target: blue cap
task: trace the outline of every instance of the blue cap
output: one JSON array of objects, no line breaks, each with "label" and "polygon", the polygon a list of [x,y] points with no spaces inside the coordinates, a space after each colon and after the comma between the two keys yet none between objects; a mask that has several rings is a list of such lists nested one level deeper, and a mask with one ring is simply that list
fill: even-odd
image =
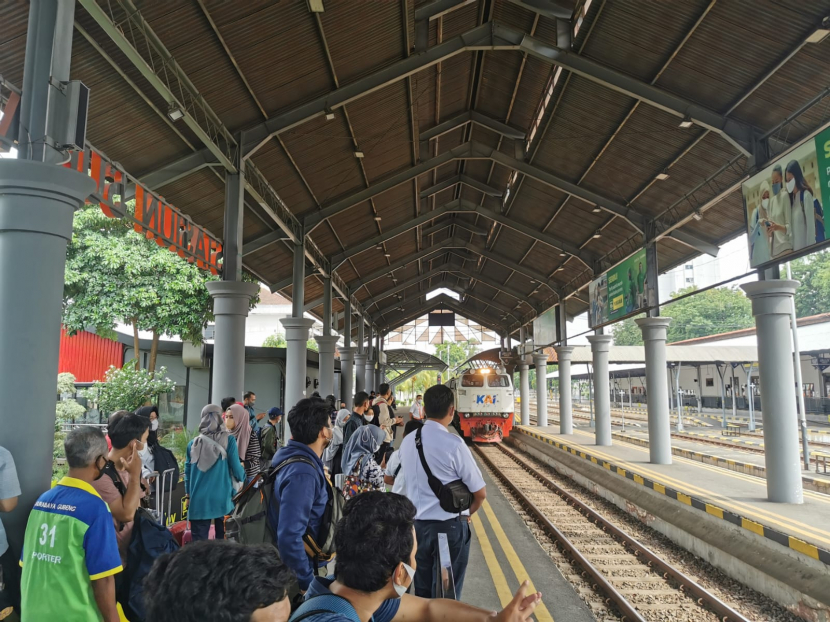
[{"label": "blue cap", "polygon": [[268,412],[269,419],[273,419],[278,417],[283,416],[283,411],[278,407],[272,407]]}]

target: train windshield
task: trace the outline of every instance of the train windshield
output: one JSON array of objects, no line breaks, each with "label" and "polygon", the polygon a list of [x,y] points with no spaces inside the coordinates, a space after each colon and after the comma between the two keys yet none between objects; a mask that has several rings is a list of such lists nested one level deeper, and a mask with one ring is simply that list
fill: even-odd
[{"label": "train windshield", "polygon": [[494,388],[506,388],[510,387],[510,381],[508,376],[504,375],[489,375],[488,378],[488,386]]},{"label": "train windshield", "polygon": [[462,377],[461,386],[464,387],[484,387],[484,381],[481,376],[471,375],[466,375]]}]

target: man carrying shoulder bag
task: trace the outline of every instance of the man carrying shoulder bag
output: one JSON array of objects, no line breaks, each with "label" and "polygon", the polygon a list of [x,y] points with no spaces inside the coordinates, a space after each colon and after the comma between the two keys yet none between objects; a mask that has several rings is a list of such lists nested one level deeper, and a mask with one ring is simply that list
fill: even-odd
[{"label": "man carrying shoulder bag", "polygon": [[416,557],[415,596],[433,598],[434,570],[438,556],[438,535],[442,533],[447,535],[455,584],[456,597],[460,600],[468,560],[471,537],[470,518],[482,505],[486,497],[485,483],[469,449],[461,438],[448,430],[454,415],[454,403],[452,391],[444,385],[435,385],[424,393],[425,425],[419,431],[404,438],[400,450],[403,469],[406,474],[406,495],[416,507],[415,525],[418,547]]}]

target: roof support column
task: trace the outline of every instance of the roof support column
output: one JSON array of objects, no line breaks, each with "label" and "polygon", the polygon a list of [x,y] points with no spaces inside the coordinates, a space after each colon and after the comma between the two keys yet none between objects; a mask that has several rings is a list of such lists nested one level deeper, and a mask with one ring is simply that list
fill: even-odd
[{"label": "roof support column", "polygon": [[[658,317],[660,313],[659,306],[658,267],[656,242],[646,244],[646,287],[645,292],[646,296],[647,314],[648,317]],[[654,225],[649,225],[648,229]]]},{"label": "roof support column", "polygon": [[245,327],[251,299],[258,291],[257,284],[241,282],[242,266],[241,262],[244,181],[241,173],[226,175],[223,253],[223,279],[205,284],[213,300],[215,327],[211,390],[211,401],[217,404],[225,397],[242,395],[244,391],[245,353]]},{"label": "roof support column", "polygon": [[4,444],[12,454],[20,481],[22,493],[16,510],[3,519],[9,539],[16,551],[20,549],[28,515],[39,495],[50,487],[55,418],[54,414],[55,385],[58,369],[62,297],[67,243],[71,237],[74,212],[94,189],[94,181],[86,175],[50,164],[16,159],[1,159],[0,164],[0,263],[3,267],[3,277],[0,281],[0,389],[7,395],[27,395],[27,404],[37,416],[28,418],[19,417],[10,409],[4,409],[0,416],[4,439],[19,439]]},{"label": "roof support column", "polygon": [[354,355],[354,363],[355,383],[354,387],[355,393],[365,390],[365,375],[367,354],[364,349],[365,329],[365,322],[363,316],[358,316],[358,328],[357,351]]},{"label": "roof support column", "polygon": [[345,402],[347,408],[353,410],[354,378],[354,349],[351,344],[351,325],[352,321],[351,302],[348,296],[344,302],[344,328],[343,333],[344,343],[344,347],[340,349],[341,373],[341,401]]},{"label": "roof support column", "polygon": [[64,157],[49,144],[50,115],[58,104],[59,91],[51,83],[69,80],[75,6],[75,0],[35,0],[30,3],[20,114],[20,124],[18,154],[18,159],[57,163]]},{"label": "roof support column", "polygon": [[526,330],[523,325],[519,330],[519,336],[518,353],[520,357],[519,369],[520,379],[520,402],[521,424],[524,426],[530,426],[530,421],[529,400],[530,396],[529,381],[529,357],[524,355],[525,339]]},{"label": "roof support column", "polygon": [[608,446],[612,445],[609,385],[610,381],[609,374],[609,356],[610,346],[613,339],[612,335],[597,334],[586,337],[590,343],[593,357],[593,372],[594,398],[596,418],[595,427],[595,443],[599,446]]},{"label": "roof support column", "polygon": [[378,388],[375,384],[375,374],[374,347],[373,341],[374,337],[373,325],[370,323],[368,327],[367,344],[366,349],[365,378],[364,390],[369,392]]},{"label": "roof support column", "polygon": [[324,277],[323,282],[323,334],[314,338],[318,344],[319,362],[320,394],[326,396],[334,394],[334,354],[339,336],[331,334],[332,316],[332,285],[330,277]]},{"label": "roof support column", "polygon": [[543,352],[533,354],[533,359],[536,373],[537,405],[537,427],[547,427],[548,423],[547,396],[547,369],[548,355]]},{"label": "roof support column", "polygon": [[[309,330],[313,324],[313,320],[303,318],[304,296],[305,264],[305,238],[301,238],[299,243],[294,245],[293,254],[292,317],[279,320],[286,330],[286,365],[285,394],[284,405],[287,412],[299,401],[305,397],[305,379],[307,375],[307,344],[309,337]],[[290,439],[290,429],[286,417],[286,430],[285,439]]]},{"label": "roof support column", "polygon": [[572,392],[571,373],[571,359],[574,347],[561,345],[555,347],[558,361],[559,387],[559,404],[560,434],[567,435],[573,434]]},{"label": "roof support column", "polygon": [[383,339],[380,333],[378,332],[375,337],[376,344],[375,345],[376,359],[377,365],[375,373],[375,379],[374,386],[379,388],[381,384],[385,382],[384,375],[384,370],[381,363],[382,357],[382,353]]},{"label": "roof support column", "polygon": [[796,398],[792,388],[794,373],[790,327],[791,301],[800,282],[792,280],[771,280],[748,283],[740,286],[751,300],[753,313],[756,320],[761,399],[763,405],[766,477],[768,500],[773,502],[801,504],[803,500],[802,480],[799,454],[798,429]]},{"label": "roof support column", "polygon": [[666,348],[667,330],[672,318],[658,317],[648,317],[635,320],[642,332],[645,350],[648,426],[650,462],[654,464],[672,464],[671,439]]}]

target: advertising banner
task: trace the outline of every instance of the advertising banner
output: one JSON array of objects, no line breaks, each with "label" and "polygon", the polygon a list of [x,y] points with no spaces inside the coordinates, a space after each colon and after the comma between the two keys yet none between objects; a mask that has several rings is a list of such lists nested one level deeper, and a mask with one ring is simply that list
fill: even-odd
[{"label": "advertising banner", "polygon": [[742,192],[746,217],[751,267],[756,268],[773,261],[786,261],[789,256],[799,256],[815,250],[826,242],[824,211],[830,203],[830,127],[767,167],[742,184]]},{"label": "advertising banner", "polygon": [[590,300],[589,315],[589,325],[593,328],[618,320],[639,312],[646,308],[646,249],[641,249],[632,256],[613,268],[604,273],[589,285],[589,296]]},{"label": "advertising banner", "polygon": [[556,332],[556,319],[557,307],[552,307],[537,317],[533,322],[533,342],[537,347],[547,345],[555,342],[557,337]]}]

